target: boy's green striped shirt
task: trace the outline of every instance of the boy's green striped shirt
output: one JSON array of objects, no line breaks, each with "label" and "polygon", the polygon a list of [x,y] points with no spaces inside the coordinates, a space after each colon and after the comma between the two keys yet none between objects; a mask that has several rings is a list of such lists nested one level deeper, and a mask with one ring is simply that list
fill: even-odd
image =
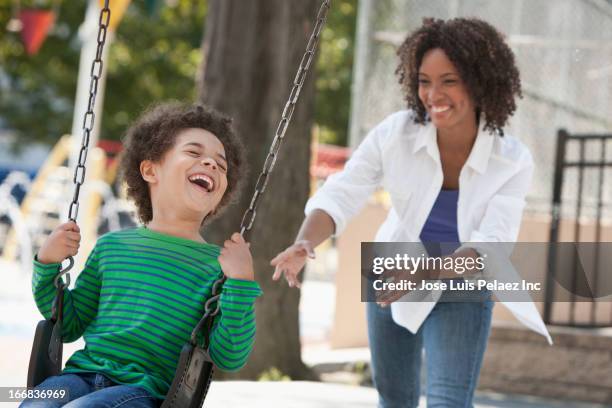
[{"label": "boy's green striped shirt", "polygon": [[[141,227],[107,234],[99,239],[73,289],[65,292],[63,337],[65,342],[71,342],[83,335],[86,344],[84,349],[74,353],[66,363],[64,373],[87,372],[101,373],[118,383],[143,387],[157,398],[164,398],[172,381],[182,346],[189,340],[191,332],[204,313],[204,303],[210,297],[213,283],[223,275],[217,259],[220,252],[220,247],[159,233]],[[210,356],[220,369],[231,371],[240,369],[246,362],[254,341],[255,329],[254,301],[262,293],[256,282],[228,278],[224,285],[220,300],[220,312],[215,319],[210,336]],[[58,270],[58,264],[42,264],[34,260],[33,293],[38,308],[45,318],[49,318],[55,291],[53,280]]]}]

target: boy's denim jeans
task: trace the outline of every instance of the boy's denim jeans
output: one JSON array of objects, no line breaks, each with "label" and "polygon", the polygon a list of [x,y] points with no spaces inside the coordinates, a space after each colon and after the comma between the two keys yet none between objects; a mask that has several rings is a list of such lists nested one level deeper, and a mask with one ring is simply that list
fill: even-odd
[{"label": "boy's denim jeans", "polygon": [[438,302],[416,334],[412,333],[392,320],[390,307],[383,308],[372,302],[367,303],[368,333],[372,358],[373,379],[379,395],[379,408],[410,408],[418,406],[420,393],[420,377],[422,349],[425,348],[427,379],[427,408],[457,408],[472,407],[472,399],[477,383],[490,329],[493,303],[487,294],[486,300],[478,302]]},{"label": "boy's denim jeans", "polygon": [[149,408],[161,406],[161,400],[155,399],[145,390],[138,387],[116,384],[102,374],[90,373],[81,374],[64,374],[48,378],[36,387],[36,389],[64,389],[68,392],[69,402],[32,400],[25,400],[19,408],[54,408],[58,407],[73,408]]}]

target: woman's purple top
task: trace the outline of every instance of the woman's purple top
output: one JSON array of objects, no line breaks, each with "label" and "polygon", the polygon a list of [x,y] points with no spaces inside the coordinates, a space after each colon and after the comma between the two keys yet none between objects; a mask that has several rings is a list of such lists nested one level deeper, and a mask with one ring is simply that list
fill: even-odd
[{"label": "woman's purple top", "polygon": [[455,251],[460,245],[457,226],[457,207],[459,190],[449,190],[441,189],[438,195],[431,211],[420,234],[420,239],[424,244],[430,256],[442,256],[447,255]]}]

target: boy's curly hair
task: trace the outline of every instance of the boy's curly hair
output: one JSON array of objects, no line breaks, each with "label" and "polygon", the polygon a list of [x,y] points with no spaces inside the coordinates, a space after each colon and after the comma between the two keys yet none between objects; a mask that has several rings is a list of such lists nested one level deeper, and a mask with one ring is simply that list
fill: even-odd
[{"label": "boy's curly hair", "polygon": [[432,18],[424,18],[422,26],[407,37],[397,51],[400,61],[396,71],[405,94],[408,107],[415,112],[415,123],[423,124],[427,121],[426,110],[418,96],[418,75],[422,60],[427,51],[436,48],[442,49],[454,65],[465,84],[478,112],[484,114],[485,129],[496,131],[503,136],[503,128],[516,109],[515,96],[522,97],[520,77],[513,53],[504,40],[503,35],[491,25],[477,18],[457,18],[446,21]]},{"label": "boy's curly hair", "polygon": [[146,110],[131,126],[123,140],[124,146],[120,163],[120,174],[127,184],[127,195],[135,201],[140,220],[145,224],[152,220],[153,212],[148,184],[143,178],[140,171],[140,165],[142,161],[147,160],[158,162],[163,158],[164,154],[172,148],[180,131],[190,128],[201,128],[213,133],[223,144],[228,165],[227,174],[228,183],[227,188],[214,214],[210,214],[205,218],[208,222],[212,215],[217,216],[220,211],[237,198],[246,171],[245,154],[244,146],[234,132],[230,118],[211,108],[199,104],[193,105],[176,102],[171,102],[155,105]]}]

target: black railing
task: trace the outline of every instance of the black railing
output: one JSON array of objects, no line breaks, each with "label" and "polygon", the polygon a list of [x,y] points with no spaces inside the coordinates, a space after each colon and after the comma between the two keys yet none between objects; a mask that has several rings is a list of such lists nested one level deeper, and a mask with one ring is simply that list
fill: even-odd
[{"label": "black railing", "polygon": [[[589,276],[585,276],[578,251],[579,243],[587,241],[598,243],[602,242],[602,218],[604,205],[605,169],[612,167],[612,160],[607,160],[606,149],[607,141],[612,140],[612,134],[569,134],[565,129],[558,130],[552,200],[552,216],[549,239],[551,244],[548,255],[548,267],[544,309],[544,320],[548,324],[578,327],[607,327],[612,326],[612,307],[610,303],[596,302],[596,295],[589,299],[579,295],[586,281],[593,294],[603,278],[610,279],[601,272],[607,270],[603,265],[599,265],[601,244],[590,245],[594,251]],[[567,253],[560,254],[560,248],[562,212],[562,192],[567,169],[576,169],[577,175],[575,210],[573,216],[573,236],[564,234],[564,238],[571,237],[573,252],[568,258]],[[584,189],[586,168],[597,172],[596,180],[588,179],[596,182],[596,192],[590,204],[591,209],[596,210],[588,216],[590,226],[594,227],[594,235],[590,233],[588,239],[582,234],[581,221],[584,217]],[[564,295],[559,294],[559,274],[569,272],[569,284],[563,285],[566,290]],[[586,157],[587,145],[591,146],[599,144],[599,154],[597,158]],[[568,145],[577,143],[577,159],[568,159]],[[612,266],[608,266],[608,275],[612,272]],[[568,245],[564,245],[562,250],[567,252]],[[580,307],[581,318],[576,318]],[[603,306],[611,309],[603,312]],[[563,278],[567,284],[567,273]]]}]

